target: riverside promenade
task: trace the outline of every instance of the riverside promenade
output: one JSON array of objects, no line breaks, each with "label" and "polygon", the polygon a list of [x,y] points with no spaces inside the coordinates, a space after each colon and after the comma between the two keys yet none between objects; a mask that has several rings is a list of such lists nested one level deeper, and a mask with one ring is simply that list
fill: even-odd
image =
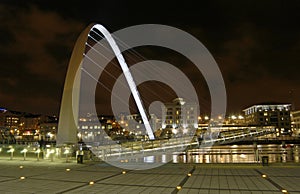
[{"label": "riverside promenade", "polygon": [[114,167],[102,162],[94,162],[86,161],[82,164],[78,164],[74,159],[67,162],[64,160],[56,160],[52,162],[47,160],[29,160],[23,161],[21,157],[12,160],[0,158],[0,193],[81,193],[108,193],[112,194],[117,193],[152,193],[156,194],[161,193],[189,193],[193,194],[197,193],[214,194],[248,194],[252,193],[257,194],[278,194],[283,193],[300,194],[300,163],[273,163],[268,166],[263,166],[260,164],[178,164],[168,163],[160,167],[147,170],[137,171],[126,170]]}]

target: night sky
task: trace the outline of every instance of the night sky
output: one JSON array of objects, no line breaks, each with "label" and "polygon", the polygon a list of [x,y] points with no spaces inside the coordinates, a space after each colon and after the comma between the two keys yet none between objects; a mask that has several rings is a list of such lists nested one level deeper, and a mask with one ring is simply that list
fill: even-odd
[{"label": "night sky", "polygon": [[[20,1],[7,0],[0,2],[0,107],[5,107],[9,109],[44,114],[58,114],[68,62],[75,42],[82,30],[91,23],[100,23],[107,27],[111,32],[133,25],[151,23],[170,25],[181,29],[191,34],[204,44],[215,59],[223,75],[227,92],[228,113],[235,113],[252,104],[264,102],[286,102],[293,103],[295,108],[300,109],[300,77],[300,1],[259,0],[247,1],[213,1],[201,2],[199,6],[186,0],[179,3],[172,1],[164,4],[160,1],[137,2],[113,1]],[[161,59],[173,58],[166,53]],[[194,80],[199,78],[191,73],[190,78]],[[150,59],[155,52],[148,52]],[[208,105],[202,106],[208,109]]]}]

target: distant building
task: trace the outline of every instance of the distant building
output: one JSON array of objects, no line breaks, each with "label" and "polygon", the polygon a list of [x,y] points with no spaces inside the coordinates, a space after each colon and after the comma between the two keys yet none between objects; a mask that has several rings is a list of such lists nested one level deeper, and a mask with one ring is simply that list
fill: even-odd
[{"label": "distant building", "polygon": [[275,103],[266,103],[262,104],[254,105],[243,110],[245,114],[245,120],[248,125],[261,126],[272,126],[276,127],[277,135],[278,136],[283,135],[287,135],[292,133],[291,128],[291,121],[290,112],[291,104]]},{"label": "distant building", "polygon": [[56,140],[56,136],[58,127],[58,118],[54,116],[43,116],[41,117],[40,126],[40,140],[49,141],[54,141]]},{"label": "distant building", "polygon": [[197,112],[198,107],[197,107],[196,103],[190,102],[186,102],[181,98],[177,98],[175,99],[169,103],[165,103],[162,107],[162,128],[164,129],[173,128],[175,133],[186,133],[188,128],[189,129],[194,129],[198,128],[198,110]]},{"label": "distant building", "polygon": [[[139,135],[146,134],[146,133],[145,129],[140,126],[143,124],[143,121],[140,115],[141,114],[130,114],[132,115],[127,115],[127,126],[128,131],[129,131],[135,134],[135,135]],[[157,116],[153,114],[150,114],[149,122],[152,130],[155,131],[158,129],[157,122]]]},{"label": "distant building", "polygon": [[98,143],[103,140],[103,133],[108,132],[112,127],[113,120],[114,120],[112,116],[106,116],[102,115],[100,116],[94,115],[87,113],[89,114],[83,115],[82,114],[78,120],[78,131],[77,136],[79,141],[90,142],[98,142]]},{"label": "distant building", "polygon": [[243,115],[239,114],[232,114],[230,115],[226,117],[225,116],[224,123],[224,124],[229,125],[241,125],[241,126],[246,124],[245,119],[245,117]]},{"label": "distant building", "polygon": [[37,114],[33,114],[29,113],[10,110],[4,109],[5,108],[0,108],[0,127],[2,127],[2,132],[4,128],[5,129],[17,140],[15,141],[34,141],[39,139],[40,119],[41,115]]},{"label": "distant building", "polygon": [[4,127],[10,130],[10,131],[13,135],[19,128],[21,123],[20,120],[22,116],[23,116],[21,112],[7,110],[7,109],[2,108],[0,112],[0,126]]},{"label": "distant building", "polygon": [[291,113],[291,117],[292,125],[293,133],[298,136],[300,135],[300,110],[296,110],[298,111],[292,111]]}]

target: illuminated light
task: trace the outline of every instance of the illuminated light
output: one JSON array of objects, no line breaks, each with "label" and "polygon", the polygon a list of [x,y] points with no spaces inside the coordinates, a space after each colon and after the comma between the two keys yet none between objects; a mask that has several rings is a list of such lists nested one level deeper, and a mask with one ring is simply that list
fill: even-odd
[{"label": "illuminated light", "polygon": [[[70,152],[67,148],[64,152],[64,154],[69,154]],[[54,154],[54,151],[53,152]]]},{"label": "illuminated light", "polygon": [[23,169],[23,166],[19,166],[20,169]]},{"label": "illuminated light", "polygon": [[220,159],[222,164],[223,162],[224,164],[224,158],[222,157]]},{"label": "illuminated light", "polygon": [[26,178],[23,176],[19,178],[22,180],[24,180]]},{"label": "illuminated light", "polygon": [[204,117],[205,120],[209,120],[209,117],[207,116]]},{"label": "illuminated light", "polygon": [[172,132],[175,134],[177,134],[178,131],[176,129],[172,129]]},{"label": "illuminated light", "polygon": [[282,189],[281,192],[283,193],[287,193],[289,192],[285,189]]},{"label": "illuminated light", "polygon": [[21,153],[26,153],[28,150],[26,148],[22,150]]},{"label": "illuminated light", "polygon": [[176,188],[177,190],[181,190],[183,188],[181,186],[177,186]]},{"label": "illuminated light", "polygon": [[238,118],[234,115],[232,115],[231,118],[231,119],[235,120],[233,119],[237,119]]},{"label": "illuminated light", "polygon": [[263,175],[262,173],[262,177],[265,178],[268,176],[264,174]]},{"label": "illuminated light", "polygon": [[14,148],[12,148],[7,151],[9,153],[13,153],[15,151]]},{"label": "illuminated light", "polygon": [[72,169],[67,168],[66,171],[68,172]]},{"label": "illuminated light", "polygon": [[190,177],[193,175],[190,173],[188,173],[187,176]]},{"label": "illuminated light", "polygon": [[126,171],[122,171],[122,174],[126,174]]},{"label": "illuminated light", "polygon": [[51,138],[53,138],[54,135],[50,132],[48,132],[47,135],[48,136]]},{"label": "illuminated light", "polygon": [[94,183],[95,182],[91,181],[90,180],[89,185],[94,185]]},{"label": "illuminated light", "polygon": [[246,158],[246,155],[245,154],[241,154],[240,157],[242,158]]}]

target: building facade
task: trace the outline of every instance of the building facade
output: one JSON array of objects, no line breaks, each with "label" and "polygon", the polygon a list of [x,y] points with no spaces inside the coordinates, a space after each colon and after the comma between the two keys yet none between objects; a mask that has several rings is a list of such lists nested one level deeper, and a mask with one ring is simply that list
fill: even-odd
[{"label": "building facade", "polygon": [[291,114],[292,127],[293,133],[295,136],[299,136],[300,134],[300,110],[296,110],[298,111],[292,111]]},{"label": "building facade", "polygon": [[189,129],[194,129],[198,128],[198,108],[196,104],[197,103],[190,102],[186,102],[181,98],[177,98],[172,101],[173,102],[167,103],[166,102],[162,108],[162,128],[165,129],[171,128],[173,129],[175,133],[186,133],[188,128]]},{"label": "building facade", "polygon": [[262,104],[254,105],[243,110],[245,114],[245,121],[248,125],[261,126],[272,126],[276,127],[276,134],[277,136],[284,135],[290,135],[292,134],[291,125],[291,119],[290,114],[291,104],[278,104],[280,103],[269,104],[265,103],[267,104]]},{"label": "building facade", "polygon": [[[124,121],[126,124],[126,125],[125,129],[132,133],[136,136],[140,137],[141,136],[146,135],[146,131],[144,127],[141,125],[143,125],[143,121],[140,115],[141,114],[132,114],[126,116],[126,120]],[[150,114],[149,117],[149,123],[151,127],[151,128],[154,132],[158,129],[157,120],[157,116],[154,114]]]}]

